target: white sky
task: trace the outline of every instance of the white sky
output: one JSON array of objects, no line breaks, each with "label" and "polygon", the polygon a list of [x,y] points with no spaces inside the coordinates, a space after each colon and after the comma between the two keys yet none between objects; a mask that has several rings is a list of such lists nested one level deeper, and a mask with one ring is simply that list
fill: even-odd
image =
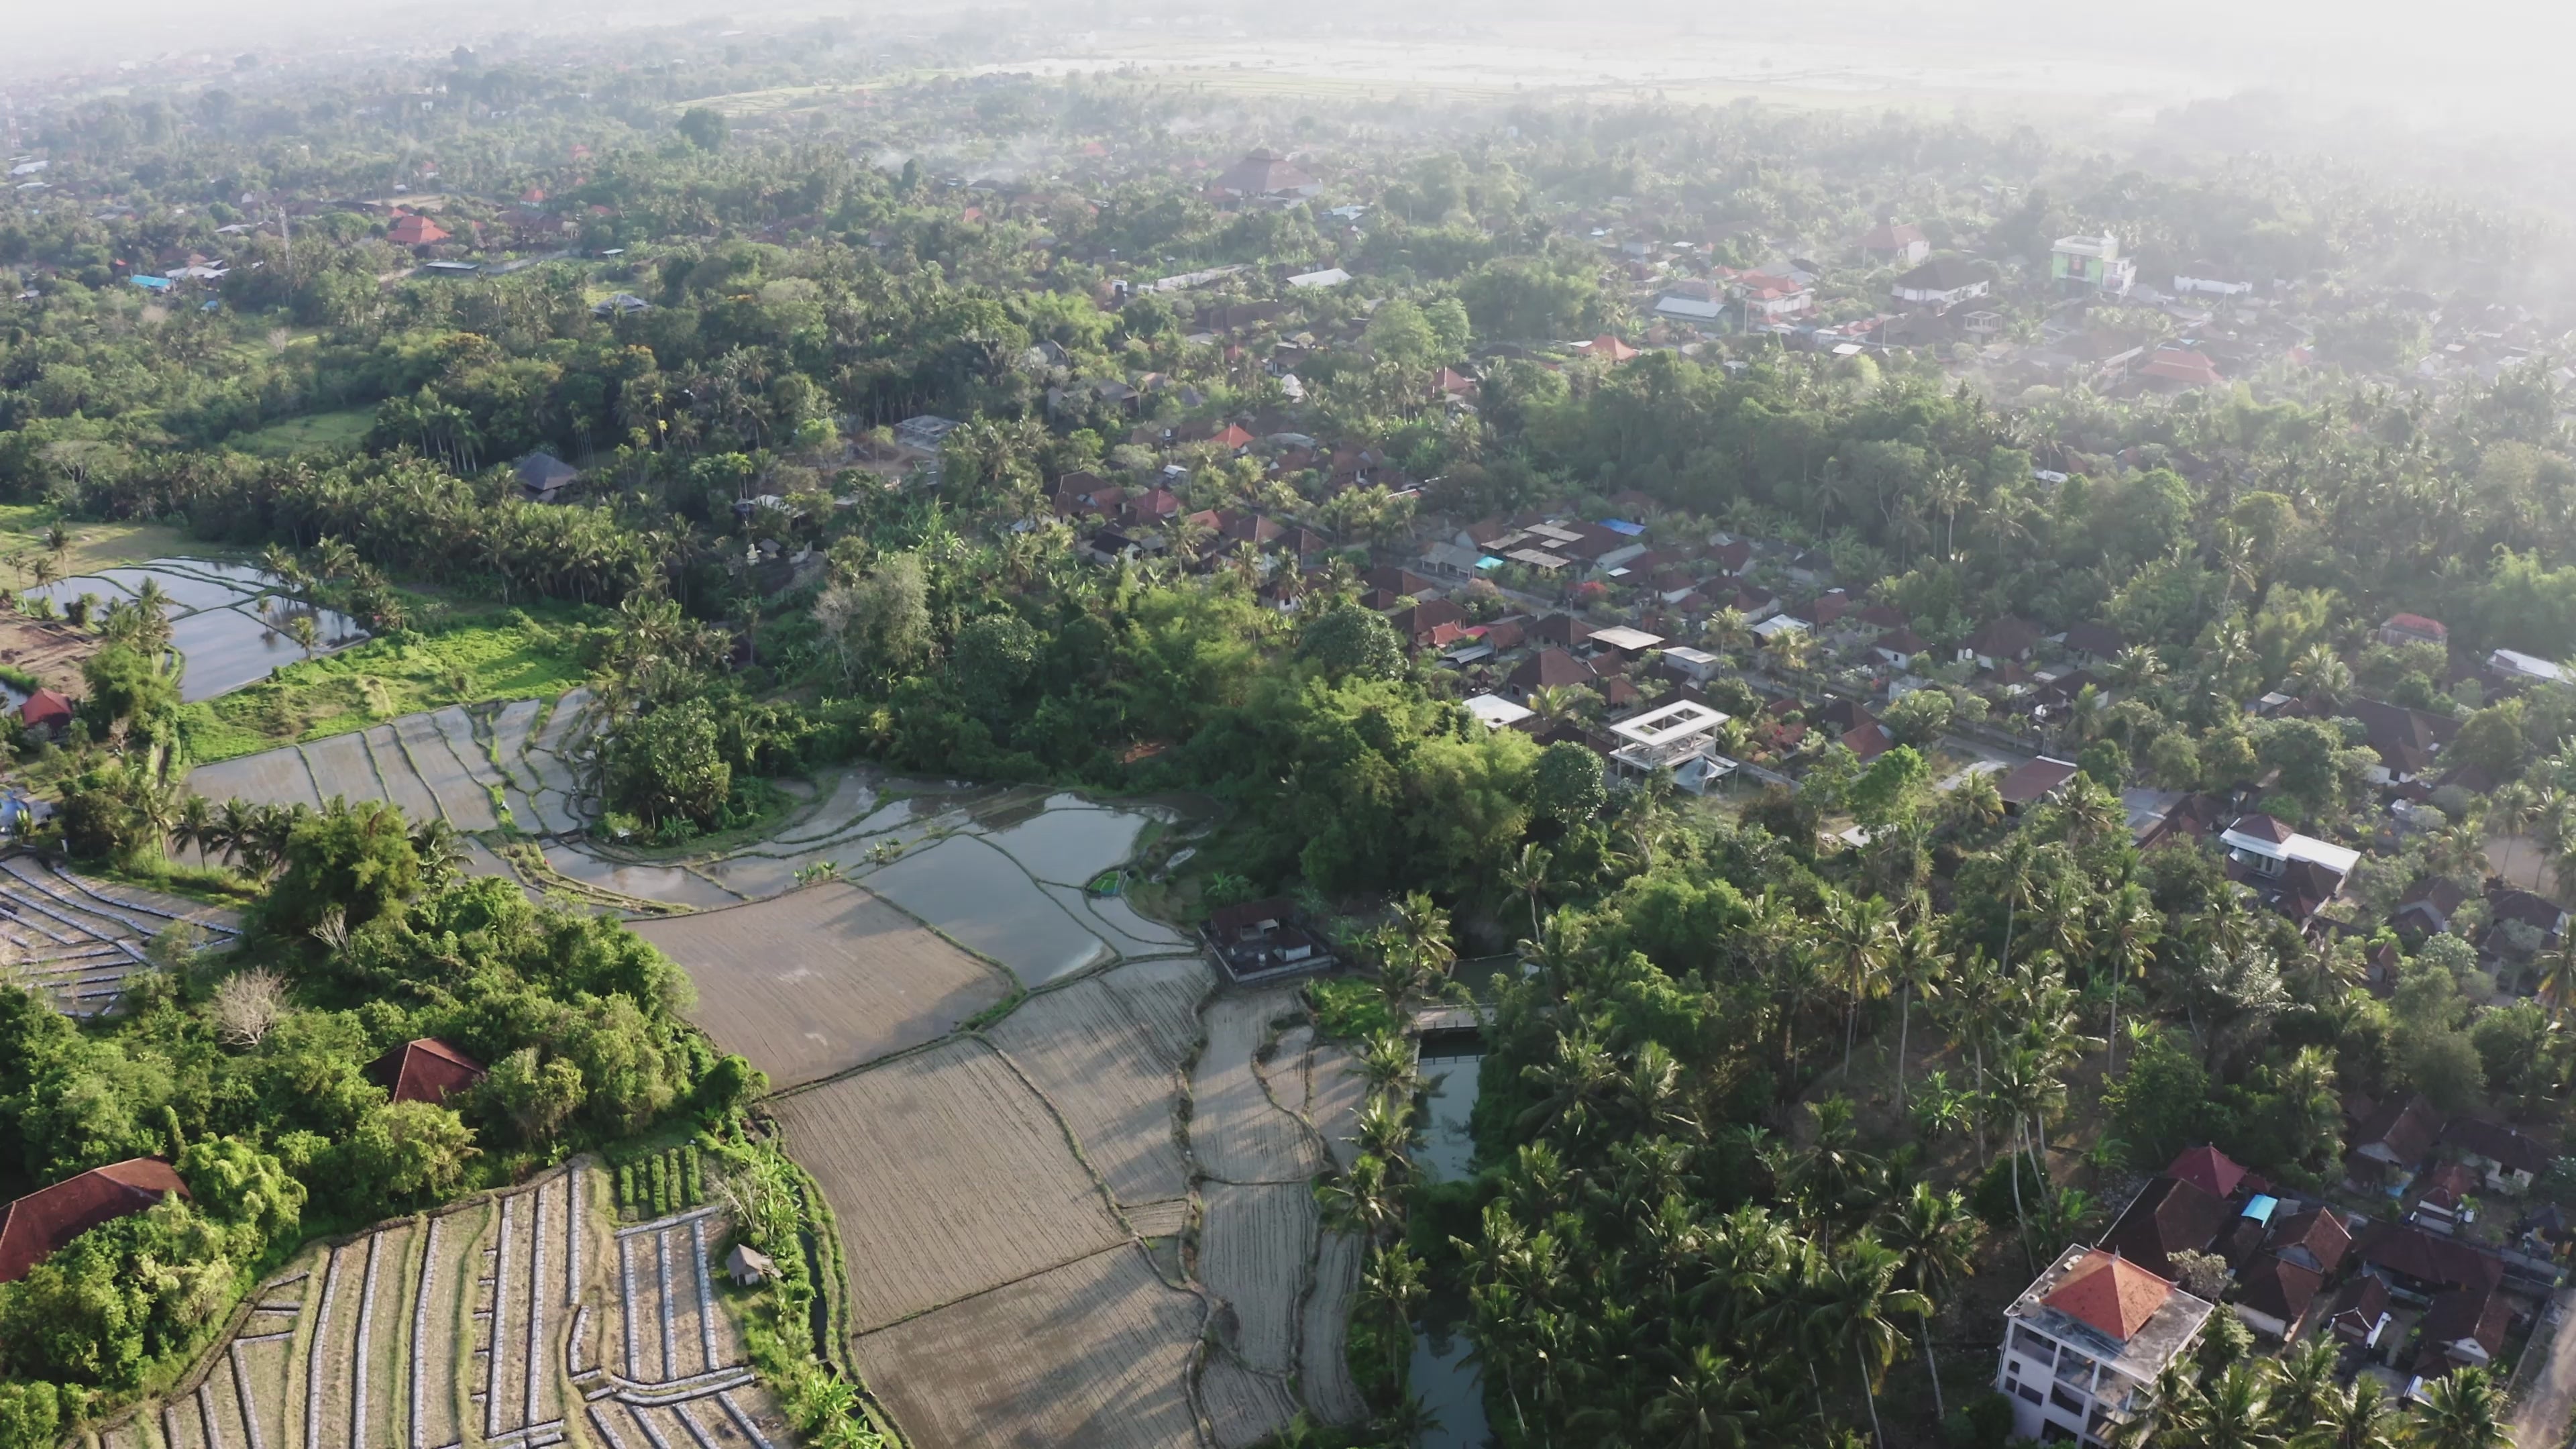
[{"label": "white sky", "polygon": [[[1514,21],[1577,27],[1603,36],[1602,71],[1646,65],[1658,55],[1654,34],[1688,34],[1694,48],[1785,46],[1801,57],[1825,52],[1875,75],[1975,56],[1985,68],[2058,69],[2057,91],[2103,78],[2178,77],[2175,88],[2200,95],[2258,88],[2366,105],[2379,115],[2463,130],[2576,134],[2569,56],[2576,55],[2576,4],[2518,0],[2160,0],[2147,4],[2014,0],[1821,0],[1805,5],[1649,0],[1621,8],[1559,0],[1423,0],[1397,9],[1367,0],[1314,0],[1302,7],[1248,6],[1241,0],[1051,0],[1033,11],[1056,25],[1094,23],[1099,18],[1236,12],[1251,28],[1289,40],[1358,23],[1410,22],[1466,40]],[[0,0],[0,72],[180,52],[277,51],[302,43],[333,50],[359,38],[436,51],[500,31],[609,30],[631,25],[723,17],[749,29],[824,13],[848,18],[863,30],[872,18],[901,14],[907,27],[968,8],[899,0],[270,0],[210,8],[200,0],[124,0],[111,14],[49,0]]]}]

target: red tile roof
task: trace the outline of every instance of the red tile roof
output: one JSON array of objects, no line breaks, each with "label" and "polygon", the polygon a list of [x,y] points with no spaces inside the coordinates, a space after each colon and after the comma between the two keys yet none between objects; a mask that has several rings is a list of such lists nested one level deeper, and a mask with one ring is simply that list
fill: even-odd
[{"label": "red tile roof", "polygon": [[426,217],[418,214],[405,214],[392,223],[387,232],[388,241],[401,246],[420,246],[448,240],[451,234]]},{"label": "red tile roof", "polygon": [[2125,1259],[2097,1250],[2087,1255],[2042,1301],[2044,1305],[2061,1311],[2123,1343],[2134,1336],[2168,1300],[2174,1285]]},{"label": "red tile roof", "polygon": [[391,1101],[440,1103],[454,1093],[472,1087],[486,1076],[483,1066],[451,1046],[432,1037],[413,1040],[378,1060],[374,1069],[391,1092]]},{"label": "red tile roof", "polygon": [[2202,1146],[2184,1150],[2167,1169],[2167,1175],[2194,1184],[2220,1200],[2230,1197],[2245,1177],[2247,1171],[2213,1146]]},{"label": "red tile roof", "polygon": [[0,1284],[19,1280],[44,1258],[90,1228],[149,1209],[172,1192],[188,1197],[185,1186],[169,1163],[156,1158],[138,1157],[88,1171],[13,1201],[0,1218]]},{"label": "red tile roof", "polygon": [[65,696],[48,688],[39,688],[30,695],[20,708],[21,720],[29,726],[48,727],[67,723],[73,716],[73,705]]}]

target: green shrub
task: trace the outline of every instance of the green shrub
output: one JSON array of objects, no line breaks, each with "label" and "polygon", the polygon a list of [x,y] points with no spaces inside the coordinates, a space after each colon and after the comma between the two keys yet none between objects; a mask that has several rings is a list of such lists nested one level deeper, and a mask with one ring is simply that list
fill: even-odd
[{"label": "green shrub", "polygon": [[636,1205],[636,1188],[633,1163],[620,1163],[617,1168],[617,1200],[620,1210],[632,1210]]},{"label": "green shrub", "polygon": [[703,1185],[701,1161],[697,1147],[692,1143],[680,1148],[684,1175],[686,1206],[699,1207],[703,1201]]},{"label": "green shrub", "polygon": [[651,1216],[655,1218],[665,1216],[669,1210],[669,1190],[667,1166],[663,1157],[658,1155],[651,1159],[649,1171]]}]

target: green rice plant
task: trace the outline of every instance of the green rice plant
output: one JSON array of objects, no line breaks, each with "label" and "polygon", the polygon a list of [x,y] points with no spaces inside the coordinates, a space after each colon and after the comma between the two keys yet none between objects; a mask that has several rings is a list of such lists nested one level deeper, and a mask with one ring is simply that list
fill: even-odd
[{"label": "green rice plant", "polygon": [[693,1208],[703,1204],[703,1186],[701,1162],[696,1144],[686,1144],[680,1150],[684,1176],[686,1205]]},{"label": "green rice plant", "polygon": [[636,1187],[633,1163],[627,1162],[617,1165],[617,1182],[618,1204],[621,1210],[632,1210],[636,1205]]},{"label": "green rice plant", "polygon": [[665,1160],[662,1156],[657,1155],[650,1160],[649,1172],[651,1216],[657,1218],[667,1215],[669,1208],[669,1177]]}]

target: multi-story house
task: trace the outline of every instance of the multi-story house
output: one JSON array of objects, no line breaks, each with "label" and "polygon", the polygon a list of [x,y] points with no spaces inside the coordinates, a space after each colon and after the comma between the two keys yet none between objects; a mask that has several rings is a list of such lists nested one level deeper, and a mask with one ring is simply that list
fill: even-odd
[{"label": "multi-story house", "polygon": [[2119,240],[2108,234],[2080,235],[2057,238],[2051,249],[2050,278],[2062,291],[2090,291],[2124,297],[2135,282],[2136,259],[2121,256]]},{"label": "multi-story house", "polygon": [[2006,1311],[2006,1332],[1996,1384],[2013,1401],[2015,1438],[2101,1446],[2111,1443],[2118,1426],[2146,1409],[2159,1374],[2191,1350],[2215,1307],[2138,1265],[2101,1249],[2079,1245],[2068,1248]]}]

